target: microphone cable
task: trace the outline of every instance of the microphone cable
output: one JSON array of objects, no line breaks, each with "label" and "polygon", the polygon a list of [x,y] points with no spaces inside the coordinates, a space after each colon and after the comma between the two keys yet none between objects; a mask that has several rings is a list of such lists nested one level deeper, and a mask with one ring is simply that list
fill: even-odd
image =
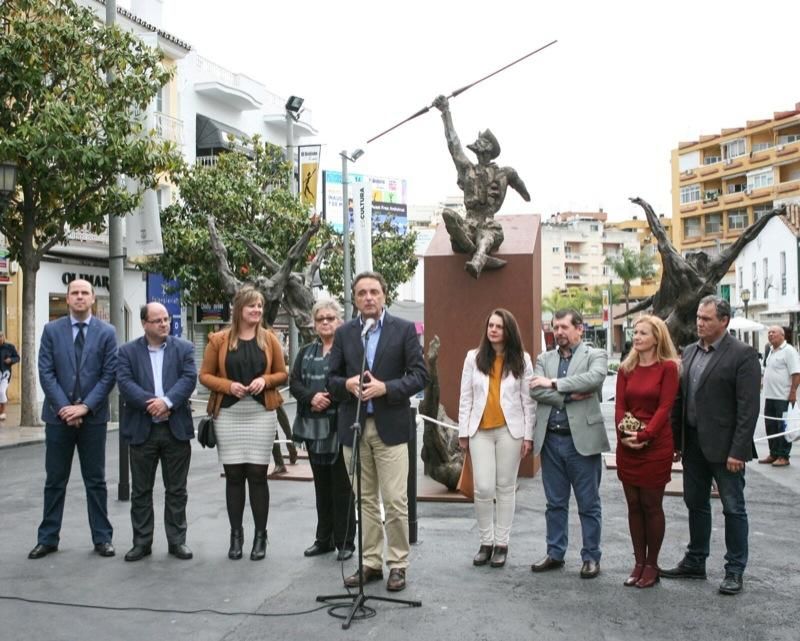
[{"label": "microphone cable", "polygon": [[221,616],[283,617],[304,615],[330,608],[332,604],[327,604],[303,611],[277,612],[229,611],[218,610],[211,608],[204,608],[188,610],[182,609],[155,608],[140,606],[115,606],[79,603],[37,599],[6,595],[0,595],[0,600],[11,601],[36,605],[47,605],[80,609],[127,612],[140,612],[183,615],[210,614]]}]

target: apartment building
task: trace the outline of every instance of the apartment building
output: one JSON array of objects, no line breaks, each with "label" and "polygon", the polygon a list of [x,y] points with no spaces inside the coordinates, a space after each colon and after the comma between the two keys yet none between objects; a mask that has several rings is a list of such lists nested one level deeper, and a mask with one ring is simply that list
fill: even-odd
[{"label": "apartment building", "polygon": [[[771,119],[749,121],[743,126],[721,130],[718,134],[705,135],[694,141],[682,142],[672,152],[672,183],[673,243],[683,253],[702,250],[714,256],[730,245],[744,229],[773,208],[777,202],[800,195],[800,102],[791,110],[774,113]],[[721,282],[720,294],[730,300],[735,278],[732,270]]]},{"label": "apartment building", "polygon": [[[648,223],[646,217],[633,216],[631,219],[606,223],[606,228],[615,229],[621,231],[636,233],[638,239],[640,250],[653,258],[653,262],[656,269],[654,276],[649,279],[642,279],[640,284],[631,287],[631,297],[639,299],[648,297],[656,293],[660,284],[661,272],[661,258],[657,244],[657,239],[653,236]],[[672,238],[672,220],[659,213],[659,219],[668,237]]]},{"label": "apartment building", "polygon": [[[606,263],[606,258],[620,256],[624,247],[638,253],[640,249],[638,232],[621,230],[607,223],[607,214],[601,210],[597,212],[561,212],[553,215],[542,223],[542,294],[547,295],[555,289],[564,290],[569,287],[580,287],[588,289],[594,286],[606,285],[610,282],[622,284]],[[632,284],[640,285],[638,280]]]}]

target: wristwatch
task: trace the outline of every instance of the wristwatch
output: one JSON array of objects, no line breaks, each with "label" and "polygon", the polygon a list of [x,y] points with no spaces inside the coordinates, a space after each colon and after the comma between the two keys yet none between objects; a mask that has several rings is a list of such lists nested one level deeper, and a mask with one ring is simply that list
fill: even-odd
[{"label": "wristwatch", "polygon": [[551,387],[552,389],[557,391],[557,382],[556,380],[552,380],[551,383]]}]

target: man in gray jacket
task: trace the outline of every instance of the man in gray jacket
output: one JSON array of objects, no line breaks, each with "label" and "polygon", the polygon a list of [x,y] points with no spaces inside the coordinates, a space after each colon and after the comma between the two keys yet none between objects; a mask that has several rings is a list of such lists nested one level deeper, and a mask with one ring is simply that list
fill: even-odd
[{"label": "man in gray jacket", "polygon": [[538,403],[534,441],[534,454],[541,454],[542,481],[546,497],[547,554],[544,558],[530,567],[533,572],[542,572],[562,567],[568,542],[568,516],[570,492],[574,492],[578,507],[583,539],[581,578],[595,578],[600,572],[601,506],[599,491],[602,467],[601,453],[610,449],[600,408],[600,395],[607,372],[607,354],[582,343],[583,321],[581,316],[575,309],[562,309],[555,313],[553,328],[558,349],[539,354],[530,385],[530,394]]}]

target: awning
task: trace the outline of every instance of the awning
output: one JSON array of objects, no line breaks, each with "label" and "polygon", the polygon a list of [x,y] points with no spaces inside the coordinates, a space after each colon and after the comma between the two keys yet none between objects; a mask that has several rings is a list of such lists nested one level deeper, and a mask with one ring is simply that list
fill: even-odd
[{"label": "awning", "polygon": [[228,139],[231,135],[240,140],[249,137],[246,133],[231,126],[200,114],[196,114],[196,148],[200,150],[217,149],[233,149],[251,156],[252,152],[239,144],[231,144]]}]

